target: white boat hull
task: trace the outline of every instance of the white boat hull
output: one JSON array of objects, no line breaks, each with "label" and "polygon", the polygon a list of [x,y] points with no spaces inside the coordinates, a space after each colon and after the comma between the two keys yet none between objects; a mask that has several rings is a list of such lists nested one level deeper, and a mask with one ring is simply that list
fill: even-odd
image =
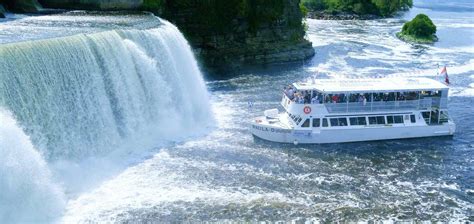
[{"label": "white boat hull", "polygon": [[303,129],[289,129],[276,127],[269,125],[264,125],[253,122],[250,128],[253,135],[259,138],[275,142],[285,143],[308,144],[339,143],[382,140],[399,139],[427,137],[442,136],[449,136],[454,134],[455,130],[455,124],[451,122],[440,125],[406,126],[391,126],[387,125],[379,126],[363,126],[355,128],[353,127],[347,128],[343,127],[337,128],[328,128],[301,130]]}]

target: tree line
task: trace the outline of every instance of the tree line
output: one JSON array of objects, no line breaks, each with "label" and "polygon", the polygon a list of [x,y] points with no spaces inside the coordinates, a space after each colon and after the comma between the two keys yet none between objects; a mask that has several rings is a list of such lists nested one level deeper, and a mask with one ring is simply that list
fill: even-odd
[{"label": "tree line", "polygon": [[345,12],[355,13],[360,15],[371,14],[382,16],[384,17],[393,15],[396,12],[400,10],[405,10],[413,6],[413,0],[302,0],[301,5],[311,11],[325,11],[330,13]]}]

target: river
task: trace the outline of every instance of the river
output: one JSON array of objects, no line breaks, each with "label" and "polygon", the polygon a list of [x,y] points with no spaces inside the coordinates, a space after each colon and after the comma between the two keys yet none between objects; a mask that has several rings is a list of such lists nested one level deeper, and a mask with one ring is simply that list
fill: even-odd
[{"label": "river", "polygon": [[[93,58],[108,54],[112,59],[96,66],[73,58],[50,64],[52,70],[63,64],[71,69],[67,73],[55,72],[66,77],[70,74],[81,74],[81,68],[91,72],[90,78],[65,78],[58,82],[32,63],[27,67],[44,74],[39,78],[32,77],[21,82],[25,84],[36,79],[39,87],[24,89],[28,94],[6,91],[0,101],[0,114],[6,125],[0,129],[0,146],[11,147],[2,151],[20,162],[13,164],[0,160],[0,186],[9,196],[1,196],[0,215],[2,222],[41,220],[49,222],[146,222],[245,221],[309,221],[430,220],[434,221],[463,220],[474,221],[474,58],[474,4],[469,1],[431,1],[419,0],[411,10],[394,18],[364,21],[339,21],[305,20],[308,26],[307,37],[312,42],[317,54],[313,59],[299,63],[247,70],[231,78],[219,79],[206,76],[203,81],[195,61],[189,58],[190,50],[172,25],[148,15],[136,15],[125,21],[119,16],[82,16],[79,23],[76,16],[25,17],[9,14],[9,21],[0,25],[2,32],[0,49],[14,55],[17,47],[36,48],[37,43],[27,41],[62,37],[53,42],[42,42],[49,49],[59,42],[84,44],[90,51],[82,51],[78,45],[67,45],[69,50]],[[248,120],[270,108],[278,108],[282,89],[285,85],[316,75],[321,78],[407,76],[422,76],[442,80],[437,74],[438,68],[446,66],[451,80],[449,102],[450,114],[458,128],[453,138],[433,138],[325,145],[297,145],[277,144],[253,138],[248,129]],[[439,41],[433,45],[408,44],[397,39],[395,35],[404,23],[419,13],[426,13],[437,24]],[[68,86],[82,101],[69,103],[67,96],[56,98],[50,93]],[[147,81],[126,78],[106,81],[100,71],[119,75],[132,73]],[[35,51],[29,57],[64,55],[60,49]],[[24,111],[22,104],[38,94],[45,96],[33,102],[46,105],[27,107],[31,114]],[[41,83],[53,83],[56,89],[43,92]],[[166,75],[170,72],[177,76],[187,71],[188,77],[175,80]],[[158,42],[162,48],[148,49],[150,41]],[[122,92],[112,88],[125,84],[130,91]],[[15,186],[28,185],[32,190],[11,190]],[[6,214],[17,210],[26,216],[21,218]],[[108,107],[94,108],[98,101],[100,105],[119,105],[108,111]],[[33,201],[30,205],[15,202],[21,198]],[[122,51],[109,53],[111,46],[117,46]],[[185,65],[175,58],[187,57]],[[24,101],[18,102],[9,97],[18,96]],[[112,83],[111,87],[102,89],[103,83]],[[10,139],[18,140],[21,144],[6,142]],[[159,93],[143,89],[159,88]],[[172,106],[177,102],[184,102],[185,106]],[[121,62],[136,69],[121,67]],[[45,142],[44,135],[55,140]],[[65,99],[64,108],[57,103]],[[131,96],[138,100],[127,103]],[[71,32],[80,35],[69,38]],[[162,107],[171,108],[163,113]]]}]

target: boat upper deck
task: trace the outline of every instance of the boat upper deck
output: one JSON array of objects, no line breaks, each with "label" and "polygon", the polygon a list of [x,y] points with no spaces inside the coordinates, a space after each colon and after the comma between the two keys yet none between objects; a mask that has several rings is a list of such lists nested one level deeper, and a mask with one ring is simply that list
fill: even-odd
[{"label": "boat upper deck", "polygon": [[429,90],[434,90],[449,89],[446,85],[438,81],[431,79],[422,77],[410,78],[405,78],[398,77],[394,78],[348,79],[315,79],[308,82],[298,82],[293,84],[294,87],[299,90],[316,90],[325,93],[342,93],[346,92],[355,93],[382,92],[395,92]]}]

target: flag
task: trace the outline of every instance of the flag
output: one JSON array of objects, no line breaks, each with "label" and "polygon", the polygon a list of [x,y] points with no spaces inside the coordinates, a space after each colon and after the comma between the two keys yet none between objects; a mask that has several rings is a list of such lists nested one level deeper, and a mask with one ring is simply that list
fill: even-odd
[{"label": "flag", "polygon": [[444,69],[442,69],[440,74],[444,76],[445,78],[445,83],[449,85],[450,84],[449,79],[449,78],[446,67],[446,66],[442,68]]}]

